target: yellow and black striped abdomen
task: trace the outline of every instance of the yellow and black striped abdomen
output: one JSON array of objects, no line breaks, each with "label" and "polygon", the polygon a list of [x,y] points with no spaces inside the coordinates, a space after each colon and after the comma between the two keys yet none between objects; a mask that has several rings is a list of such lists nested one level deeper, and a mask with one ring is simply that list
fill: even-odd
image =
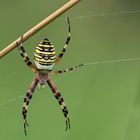
[{"label": "yellow and black striped abdomen", "polygon": [[35,64],[37,68],[37,69],[42,70],[52,70],[54,63],[56,59],[56,54],[55,49],[52,43],[46,38],[40,42],[36,47],[34,51],[34,58]]}]

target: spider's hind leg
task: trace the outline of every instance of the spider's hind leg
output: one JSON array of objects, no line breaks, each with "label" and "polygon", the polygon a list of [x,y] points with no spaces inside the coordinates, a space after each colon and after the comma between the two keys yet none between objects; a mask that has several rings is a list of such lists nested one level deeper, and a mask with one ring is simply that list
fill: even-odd
[{"label": "spider's hind leg", "polygon": [[58,56],[55,61],[55,64],[57,64],[61,59],[66,51],[67,48],[70,41],[70,32],[71,28],[70,30],[70,24],[69,17],[67,17],[68,27],[68,38],[67,36],[66,42],[61,52]]},{"label": "spider's hind leg", "polygon": [[23,40],[23,35],[22,35],[19,43],[18,41],[17,43],[19,51],[20,54],[26,64],[33,72],[37,72],[37,69],[36,68],[30,60],[23,46],[23,42],[22,44]]}]

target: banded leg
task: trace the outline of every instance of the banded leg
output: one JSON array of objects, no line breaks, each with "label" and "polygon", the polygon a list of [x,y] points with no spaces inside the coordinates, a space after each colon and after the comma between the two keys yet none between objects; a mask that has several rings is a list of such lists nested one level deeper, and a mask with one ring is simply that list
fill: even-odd
[{"label": "banded leg", "polygon": [[58,102],[64,115],[66,122],[66,130],[69,129],[70,129],[70,121],[68,115],[68,111],[66,106],[64,102],[64,100],[60,93],[56,87],[53,81],[51,81],[53,80],[49,78],[51,77],[48,77],[47,82],[49,86],[54,94],[54,95]]},{"label": "banded leg", "polygon": [[37,70],[35,66],[33,65],[28,56],[23,46],[22,41],[23,36],[21,36],[21,39],[20,43],[17,42],[18,45],[19,43],[18,47],[20,54],[22,57],[27,66],[34,72],[37,72]]},{"label": "banded leg", "polygon": [[76,70],[76,69],[81,67],[85,65],[83,64],[82,64],[69,68],[62,70],[52,71],[50,72],[52,75],[65,73],[66,72],[68,72]]},{"label": "banded leg", "polygon": [[38,81],[37,77],[35,77],[30,86],[26,95],[24,99],[24,102],[22,112],[23,117],[24,121],[24,129],[25,135],[27,135],[26,130],[26,126],[29,126],[26,117],[27,119],[27,114],[29,103],[33,95],[35,89],[38,83]]},{"label": "banded leg", "polygon": [[69,17],[67,17],[68,25],[68,36],[66,40],[66,42],[62,50],[62,51],[58,56],[55,61],[55,64],[57,64],[63,56],[68,46],[70,39],[70,24]]}]

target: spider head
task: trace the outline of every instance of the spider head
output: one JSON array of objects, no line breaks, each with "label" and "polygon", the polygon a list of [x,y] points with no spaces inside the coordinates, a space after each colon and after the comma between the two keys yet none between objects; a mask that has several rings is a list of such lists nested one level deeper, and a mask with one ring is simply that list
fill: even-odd
[{"label": "spider head", "polygon": [[47,73],[43,72],[39,72],[38,74],[37,72],[37,78],[39,82],[39,86],[42,87],[44,87],[46,83],[47,79]]},{"label": "spider head", "polygon": [[52,43],[53,42],[51,42],[46,38],[40,42],[36,47],[34,53],[34,61],[37,68],[37,69],[42,70],[49,70],[49,71],[53,69],[55,60],[56,60],[56,56],[55,49]]}]

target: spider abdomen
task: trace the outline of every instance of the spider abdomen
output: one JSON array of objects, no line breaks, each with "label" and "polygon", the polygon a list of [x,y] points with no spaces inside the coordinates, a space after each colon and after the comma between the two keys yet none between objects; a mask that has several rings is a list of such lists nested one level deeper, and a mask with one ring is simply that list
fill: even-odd
[{"label": "spider abdomen", "polygon": [[53,42],[51,42],[46,38],[40,42],[39,43],[36,47],[34,51],[34,61],[37,68],[37,69],[42,70],[52,70],[54,63],[56,59],[56,54],[55,49],[52,43]]}]

